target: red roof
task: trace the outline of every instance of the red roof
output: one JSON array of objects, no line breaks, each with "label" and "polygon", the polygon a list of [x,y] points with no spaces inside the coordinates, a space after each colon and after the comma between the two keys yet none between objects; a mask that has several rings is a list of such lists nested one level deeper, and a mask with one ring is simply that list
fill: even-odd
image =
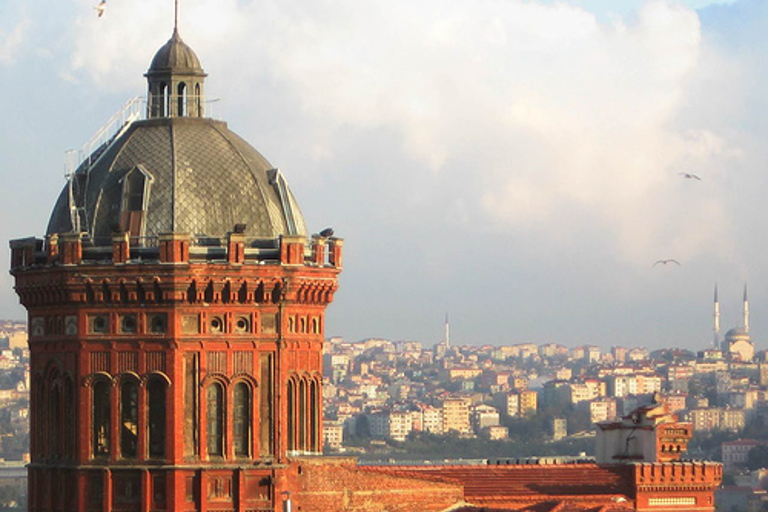
[{"label": "red roof", "polygon": [[[631,466],[599,466],[595,464],[531,464],[527,465],[463,465],[441,466],[361,466],[360,470],[384,473],[390,475],[461,484],[464,489],[465,500],[473,505],[491,507],[483,510],[509,510],[537,512],[551,512],[633,510],[622,505],[624,503],[631,505],[630,497],[633,491]],[[617,508],[600,508],[607,506]]]}]

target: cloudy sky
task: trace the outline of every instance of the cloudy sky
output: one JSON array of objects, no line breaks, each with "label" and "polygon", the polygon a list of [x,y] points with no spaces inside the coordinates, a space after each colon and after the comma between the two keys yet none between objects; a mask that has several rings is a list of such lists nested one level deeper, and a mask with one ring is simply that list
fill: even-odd
[{"label": "cloudy sky", "polygon": [[[218,98],[216,113],[285,173],[313,232],[330,225],[346,240],[345,268],[336,300],[328,312],[328,333],[352,340],[376,336],[433,343],[442,337],[444,314],[449,311],[453,343],[514,343],[529,341],[580,344],[703,347],[712,342],[712,292],[719,283],[723,328],[740,326],[742,286],[749,284],[752,335],[760,349],[768,345],[768,75],[768,3],[763,0],[293,0],[181,0],[180,31],[208,71],[207,94]],[[96,17],[95,0],[0,0],[0,220],[0,268],[8,269],[7,239],[43,234],[54,200],[64,183],[63,152],[81,146],[128,98],[145,94],[144,74],[156,50],[169,38],[173,23],[173,0],[109,0],[105,17]],[[0,276],[0,317],[24,318],[5,271]],[[682,265],[653,265],[672,257]],[[680,173],[696,173],[702,180],[685,179]]]}]

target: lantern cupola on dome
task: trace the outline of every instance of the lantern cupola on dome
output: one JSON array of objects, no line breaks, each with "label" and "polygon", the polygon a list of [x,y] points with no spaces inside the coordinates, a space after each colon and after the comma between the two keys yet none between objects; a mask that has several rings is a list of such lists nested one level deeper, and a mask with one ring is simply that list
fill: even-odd
[{"label": "lantern cupola on dome", "polygon": [[181,38],[177,28],[174,28],[173,35],[164,46],[160,48],[155,55],[145,76],[148,81],[148,107],[147,114],[149,118],[166,117],[204,117],[204,80],[207,75],[203,70],[196,54]]}]

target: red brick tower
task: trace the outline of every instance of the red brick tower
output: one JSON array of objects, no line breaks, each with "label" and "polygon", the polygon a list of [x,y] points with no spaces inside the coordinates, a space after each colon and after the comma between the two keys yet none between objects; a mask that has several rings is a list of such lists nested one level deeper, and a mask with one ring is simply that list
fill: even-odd
[{"label": "red brick tower", "polygon": [[32,376],[29,511],[274,511],[286,487],[288,455],[318,453],[322,447],[322,413],[321,370],[325,307],[332,301],[341,267],[342,241],[328,233],[307,238],[303,217],[281,173],[223,123],[204,117],[203,72],[196,54],[175,34],[157,53],[147,73],[149,97],[145,120],[128,119],[113,136],[87,151],[56,204],[44,239],[32,238],[11,241],[12,269],[20,302],[28,309]]}]

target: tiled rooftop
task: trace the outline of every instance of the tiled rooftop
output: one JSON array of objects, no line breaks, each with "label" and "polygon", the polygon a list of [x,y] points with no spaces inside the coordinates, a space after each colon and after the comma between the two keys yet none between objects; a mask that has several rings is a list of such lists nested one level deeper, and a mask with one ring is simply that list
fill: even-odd
[{"label": "tiled rooftop", "polygon": [[[419,479],[457,483],[463,486],[466,501],[474,505],[492,507],[484,510],[503,510],[552,512],[630,510],[621,504],[629,502],[632,486],[631,468],[627,466],[599,466],[595,464],[561,464],[557,465],[531,464],[527,465],[392,466],[362,466],[361,470]],[[614,508],[601,508],[609,505]]]}]

